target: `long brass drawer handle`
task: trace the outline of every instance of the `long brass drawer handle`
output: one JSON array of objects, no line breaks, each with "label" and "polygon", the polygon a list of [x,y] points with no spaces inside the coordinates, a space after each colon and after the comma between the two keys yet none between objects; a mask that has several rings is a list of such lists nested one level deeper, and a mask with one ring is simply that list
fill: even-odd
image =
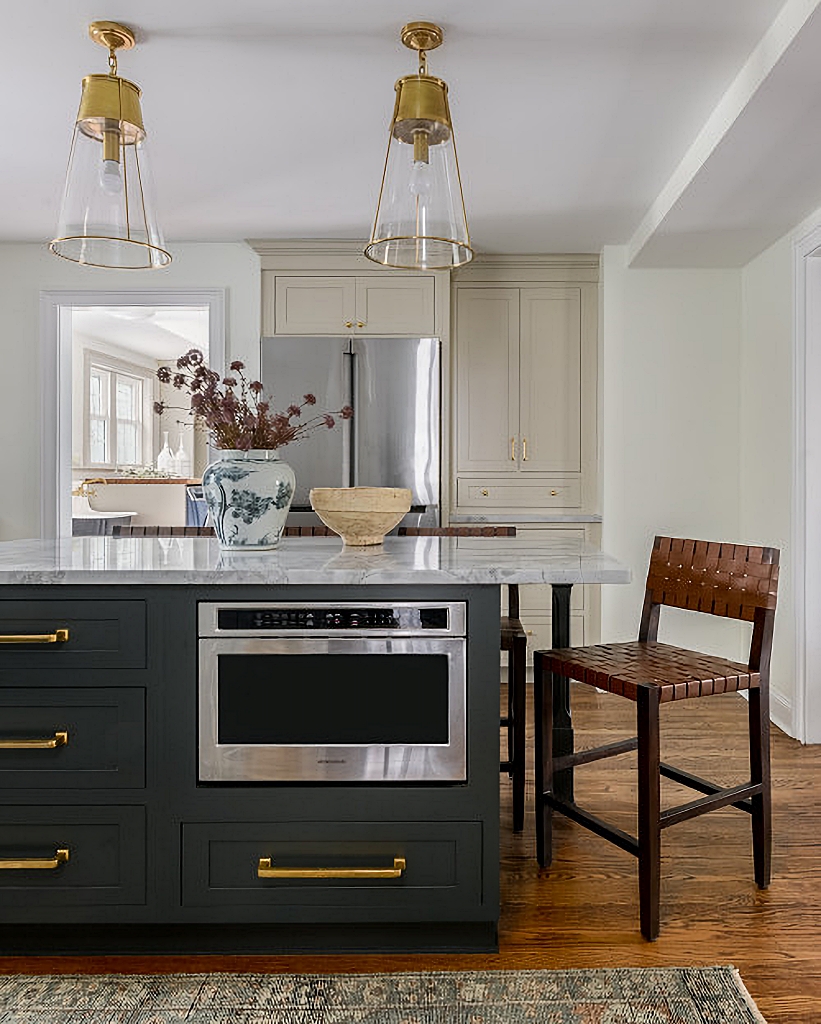
[{"label": "long brass drawer handle", "polygon": [[50,634],[20,634],[0,635],[0,644],[46,644],[67,642],[69,639],[69,630],[66,628],[61,628]]},{"label": "long brass drawer handle", "polygon": [[69,850],[65,848],[60,848],[55,851],[55,857],[48,858],[0,859],[0,870],[55,870],[69,861]]},{"label": "long brass drawer handle", "polygon": [[53,738],[32,738],[10,739],[0,739],[0,749],[54,749],[68,744],[68,731],[59,731],[55,733]]},{"label": "long brass drawer handle", "polygon": [[345,879],[365,879],[396,878],[400,877],[406,869],[406,859],[401,857],[394,857],[392,868],[307,868],[273,867],[270,857],[264,857],[259,860],[257,871],[258,878],[322,878]]}]

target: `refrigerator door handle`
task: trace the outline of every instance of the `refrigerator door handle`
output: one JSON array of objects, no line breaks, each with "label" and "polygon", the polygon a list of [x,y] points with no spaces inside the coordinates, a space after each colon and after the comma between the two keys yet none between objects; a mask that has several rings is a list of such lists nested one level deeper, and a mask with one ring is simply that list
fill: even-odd
[{"label": "refrigerator door handle", "polygon": [[[341,425],[343,433],[343,452],[342,479],[346,482],[345,486],[355,486],[356,477],[355,453],[356,449],[355,440],[355,413],[351,419],[341,421]],[[356,354],[350,350],[343,353],[346,366],[345,383],[347,396],[346,403],[355,409],[356,373]]]}]

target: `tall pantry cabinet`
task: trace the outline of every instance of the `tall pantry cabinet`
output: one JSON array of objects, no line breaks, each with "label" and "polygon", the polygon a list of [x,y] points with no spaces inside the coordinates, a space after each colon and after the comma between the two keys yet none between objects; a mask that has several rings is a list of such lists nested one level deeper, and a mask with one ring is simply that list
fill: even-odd
[{"label": "tall pantry cabinet", "polygon": [[[584,540],[599,543],[597,374],[598,352],[598,259],[594,255],[478,257],[474,263],[453,275],[452,326],[454,360],[452,438],[455,485],[452,489],[451,522],[511,523],[535,546]],[[550,646],[550,587],[522,588],[522,613],[532,649]],[[573,642],[590,642],[598,638],[598,596],[594,589],[574,588]]]}]

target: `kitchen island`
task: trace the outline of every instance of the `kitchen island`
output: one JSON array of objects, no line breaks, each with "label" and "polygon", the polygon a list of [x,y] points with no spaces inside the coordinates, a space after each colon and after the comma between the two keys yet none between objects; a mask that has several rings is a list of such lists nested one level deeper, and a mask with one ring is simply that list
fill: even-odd
[{"label": "kitchen island", "polygon": [[0,951],[5,952],[242,952],[494,949],[499,906],[499,602],[502,583],[550,583],[554,589],[554,633],[568,629],[570,588],[577,583],[627,583],[630,572],[609,556],[571,540],[533,548],[520,538],[388,538],[379,549],[344,549],[336,538],[288,538],[273,552],[227,552],[207,538],[86,538],[60,542],[22,541],[0,544],[0,868]]}]

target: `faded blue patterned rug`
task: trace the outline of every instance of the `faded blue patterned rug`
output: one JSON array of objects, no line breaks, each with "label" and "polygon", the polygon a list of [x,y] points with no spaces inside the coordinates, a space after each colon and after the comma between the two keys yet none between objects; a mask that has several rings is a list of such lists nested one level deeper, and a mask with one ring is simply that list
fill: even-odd
[{"label": "faded blue patterned rug", "polygon": [[350,975],[218,974],[156,975],[0,975],[0,1024],[279,1024],[763,1024],[763,1020],[732,967],[699,968],[638,968],[592,970],[439,972]]}]

